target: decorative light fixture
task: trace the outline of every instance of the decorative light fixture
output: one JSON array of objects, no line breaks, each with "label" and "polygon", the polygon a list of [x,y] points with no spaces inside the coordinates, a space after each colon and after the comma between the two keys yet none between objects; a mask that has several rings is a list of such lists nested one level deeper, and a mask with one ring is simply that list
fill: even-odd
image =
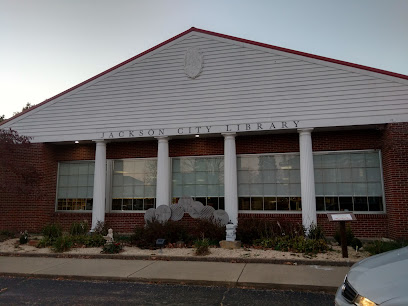
[{"label": "decorative light fixture", "polygon": [[195,136],[196,138],[200,137],[200,135],[196,134]]},{"label": "decorative light fixture", "polygon": [[78,144],[79,142],[80,141],[75,141],[75,144]]}]

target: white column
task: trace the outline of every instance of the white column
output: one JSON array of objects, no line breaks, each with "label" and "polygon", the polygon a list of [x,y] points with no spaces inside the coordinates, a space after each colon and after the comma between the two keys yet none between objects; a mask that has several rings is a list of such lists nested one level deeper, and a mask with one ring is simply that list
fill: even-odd
[{"label": "white column", "polygon": [[236,154],[235,133],[223,133],[224,139],[224,171],[225,205],[225,211],[227,212],[231,222],[235,225],[238,225],[238,204],[237,181],[237,163]]},{"label": "white column", "polygon": [[307,129],[298,129],[299,134],[300,154],[300,163],[301,185],[302,209],[302,223],[308,232],[309,227],[313,224],[317,225],[316,205],[315,188],[314,174],[313,157],[312,144],[311,133],[314,129],[311,128]]},{"label": "white column", "polygon": [[170,205],[170,179],[171,181],[170,172],[169,144],[169,141],[168,137],[156,137],[157,140],[158,138],[157,171],[156,198],[156,208],[160,205]]},{"label": "white column", "polygon": [[98,221],[104,222],[105,218],[105,195],[106,173],[106,142],[97,140],[99,141],[96,141],[95,164],[94,180],[93,201],[92,220],[92,224],[91,231],[93,231],[97,225]]}]

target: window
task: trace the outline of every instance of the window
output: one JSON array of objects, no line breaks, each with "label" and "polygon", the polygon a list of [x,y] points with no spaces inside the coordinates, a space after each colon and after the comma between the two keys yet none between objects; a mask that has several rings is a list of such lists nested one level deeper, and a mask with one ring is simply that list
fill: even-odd
[{"label": "window", "polygon": [[113,167],[112,190],[112,211],[142,211],[155,207],[156,185],[157,159],[127,159],[125,160],[113,160]]},{"label": "window", "polygon": [[286,210],[297,211],[301,211],[300,170],[300,165],[299,154],[276,154],[272,155],[243,155],[237,157],[239,210],[266,211],[282,211]]},{"label": "window", "polygon": [[181,157],[181,158],[172,158],[172,202],[177,203],[179,198],[185,196],[191,197],[205,205],[209,205],[217,209],[224,209],[224,157]]},{"label": "window", "polygon": [[77,161],[75,162],[63,162],[59,163],[58,183],[57,192],[57,211],[75,211],[92,210],[93,196],[94,172],[94,161]]},{"label": "window", "polygon": [[379,152],[369,151],[360,151],[358,152],[341,152],[319,153],[314,153],[314,165],[316,200],[317,211],[383,211],[383,196],[382,181]]}]

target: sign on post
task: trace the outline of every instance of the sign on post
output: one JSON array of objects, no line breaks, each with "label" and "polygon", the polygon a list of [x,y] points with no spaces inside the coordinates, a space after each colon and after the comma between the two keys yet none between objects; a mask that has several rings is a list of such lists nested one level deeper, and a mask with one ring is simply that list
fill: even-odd
[{"label": "sign on post", "polygon": [[344,258],[348,258],[348,254],[346,236],[346,229],[345,222],[348,221],[355,221],[357,220],[353,212],[342,212],[340,213],[328,213],[327,216],[329,220],[330,221],[339,222],[340,230],[340,235],[342,251],[342,257]]}]

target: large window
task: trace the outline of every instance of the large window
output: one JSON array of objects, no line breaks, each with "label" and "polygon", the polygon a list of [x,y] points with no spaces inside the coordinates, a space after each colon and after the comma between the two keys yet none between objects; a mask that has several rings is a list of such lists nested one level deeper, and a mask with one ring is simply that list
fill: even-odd
[{"label": "large window", "polygon": [[238,156],[237,160],[238,164],[238,184],[239,210],[248,210],[259,211],[263,210],[270,211],[281,211],[290,210],[297,211],[301,210],[300,169],[299,154],[275,154],[273,155],[246,155]]},{"label": "large window", "polygon": [[172,158],[172,191],[173,203],[177,203],[179,198],[185,196],[191,197],[205,205],[213,206],[216,209],[224,209],[224,157],[183,157],[181,158]]},{"label": "large window", "polygon": [[113,160],[113,167],[112,190],[112,211],[146,210],[155,207],[156,185],[157,159],[127,159],[125,160]]},{"label": "large window", "polygon": [[59,170],[57,194],[57,210],[62,211],[73,211],[92,210],[93,196],[94,172],[94,161],[77,161],[75,162],[63,162],[59,163]]},{"label": "large window", "polygon": [[371,151],[357,151],[355,152],[341,152],[319,153],[314,153],[316,203],[318,211],[383,211],[383,196],[382,181],[379,152]]}]

